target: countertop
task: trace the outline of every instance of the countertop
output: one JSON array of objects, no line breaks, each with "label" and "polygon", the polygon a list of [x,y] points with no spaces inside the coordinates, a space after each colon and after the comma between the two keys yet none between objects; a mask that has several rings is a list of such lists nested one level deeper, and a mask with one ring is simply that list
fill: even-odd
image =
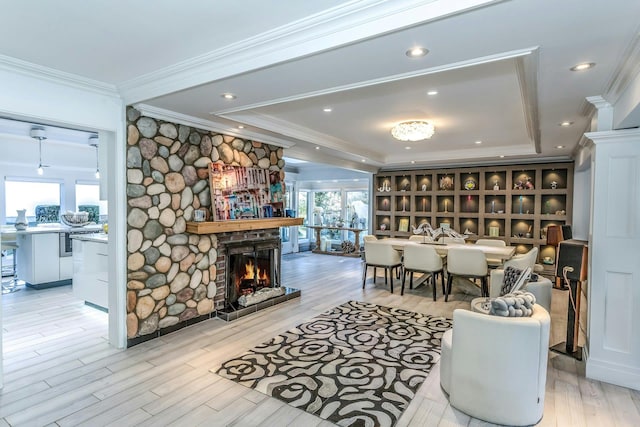
[{"label": "countertop", "polygon": [[83,233],[79,234],[74,234],[69,237],[72,239],[101,243],[108,243],[108,234],[104,233]]},{"label": "countertop", "polygon": [[102,225],[98,224],[94,224],[81,227],[71,227],[61,224],[50,224],[46,225],[41,225],[33,227],[28,227],[24,230],[17,230],[13,227],[7,228],[3,228],[1,232],[14,233],[18,235],[25,234],[33,234],[56,233],[63,233],[67,232],[74,233],[98,232],[102,231]]}]

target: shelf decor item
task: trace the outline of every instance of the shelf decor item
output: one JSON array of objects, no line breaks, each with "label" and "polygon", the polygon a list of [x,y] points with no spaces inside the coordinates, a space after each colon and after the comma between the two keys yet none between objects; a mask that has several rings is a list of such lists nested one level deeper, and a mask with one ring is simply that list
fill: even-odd
[{"label": "shelf decor item", "polygon": [[442,176],[440,179],[440,190],[444,190],[446,191],[453,190],[454,186],[454,182],[453,177],[447,176]]},{"label": "shelf decor item", "polygon": [[408,232],[409,226],[409,219],[407,218],[401,218],[399,221],[398,231],[401,232]]},{"label": "shelf decor item", "polygon": [[467,178],[464,183],[464,189],[467,190],[475,190],[477,185],[475,179],[473,178]]},{"label": "shelf decor item", "polygon": [[494,183],[493,190],[496,191],[500,190],[500,189],[498,181],[495,181]]},{"label": "shelf decor item", "polygon": [[17,214],[18,214],[14,225],[17,231],[18,230],[24,230],[28,227],[28,222],[26,218],[26,209],[21,209],[17,210]]},{"label": "shelf decor item", "polygon": [[499,227],[495,226],[490,226],[489,229],[489,236],[492,237],[499,237]]}]

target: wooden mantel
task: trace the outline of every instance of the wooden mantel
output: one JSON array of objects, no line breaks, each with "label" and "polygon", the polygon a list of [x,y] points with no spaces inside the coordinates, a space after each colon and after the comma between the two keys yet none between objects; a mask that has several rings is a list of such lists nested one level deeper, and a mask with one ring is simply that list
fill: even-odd
[{"label": "wooden mantel", "polygon": [[294,218],[281,217],[277,218],[252,219],[240,220],[233,220],[209,222],[187,222],[186,231],[193,234],[211,234],[227,232],[242,231],[248,231],[281,227],[286,226],[297,226],[303,224],[303,218]]}]

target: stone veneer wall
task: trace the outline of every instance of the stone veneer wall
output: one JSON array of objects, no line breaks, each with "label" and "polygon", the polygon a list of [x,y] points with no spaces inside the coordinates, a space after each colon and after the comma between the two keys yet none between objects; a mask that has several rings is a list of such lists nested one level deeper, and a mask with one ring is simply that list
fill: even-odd
[{"label": "stone veneer wall", "polygon": [[[211,203],[208,178],[208,164],[212,161],[232,165],[278,170],[284,180],[283,149],[278,147],[141,116],[138,111],[130,107],[127,111],[127,196],[128,204],[127,227],[128,270],[127,291],[127,336],[131,345],[213,316],[216,310],[224,306],[224,280],[218,280],[224,272],[217,269],[225,264],[218,253],[218,239],[216,235],[195,235],[186,232],[186,222],[192,220],[194,210],[203,207],[210,210]],[[242,234],[234,238],[244,238]]]}]

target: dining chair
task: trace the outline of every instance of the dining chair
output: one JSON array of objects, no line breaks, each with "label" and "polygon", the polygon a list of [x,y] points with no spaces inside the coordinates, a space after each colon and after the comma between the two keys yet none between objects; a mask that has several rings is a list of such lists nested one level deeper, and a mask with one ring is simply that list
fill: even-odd
[{"label": "dining chair", "polygon": [[448,274],[447,283],[447,288],[445,294],[445,302],[448,301],[448,297],[451,292],[453,277],[457,276],[468,279],[480,279],[482,296],[488,296],[488,280],[487,282],[488,267],[486,257],[482,250],[468,246],[464,247],[452,247],[448,249],[447,264],[447,270]]},{"label": "dining chair", "polygon": [[[478,239],[474,244],[480,245],[498,247],[506,247],[505,241],[498,239]],[[487,263],[489,268],[497,268],[502,266],[503,262],[502,258],[495,258],[487,257]]]},{"label": "dining chair", "polygon": [[509,267],[509,266],[523,270],[529,266],[534,272],[538,254],[538,247],[534,247],[526,253],[522,254],[515,255],[504,263],[503,268]]},{"label": "dining chair", "polygon": [[366,248],[364,258],[363,274],[362,283],[363,289],[365,288],[366,276],[368,267],[374,267],[374,273],[373,282],[375,283],[376,278],[375,273],[375,268],[378,267],[384,268],[385,274],[385,284],[389,283],[388,278],[388,272],[391,277],[390,284],[390,290],[393,294],[393,283],[394,277],[393,273],[394,269],[401,268],[402,265],[400,253],[394,249],[392,245],[382,242],[375,242],[371,241],[366,243]]},{"label": "dining chair", "polygon": [[404,248],[403,274],[402,278],[401,295],[405,294],[404,293],[405,284],[407,272],[410,276],[410,289],[413,289],[413,278],[414,272],[418,272],[426,274],[430,274],[430,279],[433,290],[433,300],[436,301],[436,283],[437,275],[441,275],[441,283],[444,295],[445,291],[444,274],[443,261],[436,251],[435,248],[429,245],[413,244],[407,244]]}]

